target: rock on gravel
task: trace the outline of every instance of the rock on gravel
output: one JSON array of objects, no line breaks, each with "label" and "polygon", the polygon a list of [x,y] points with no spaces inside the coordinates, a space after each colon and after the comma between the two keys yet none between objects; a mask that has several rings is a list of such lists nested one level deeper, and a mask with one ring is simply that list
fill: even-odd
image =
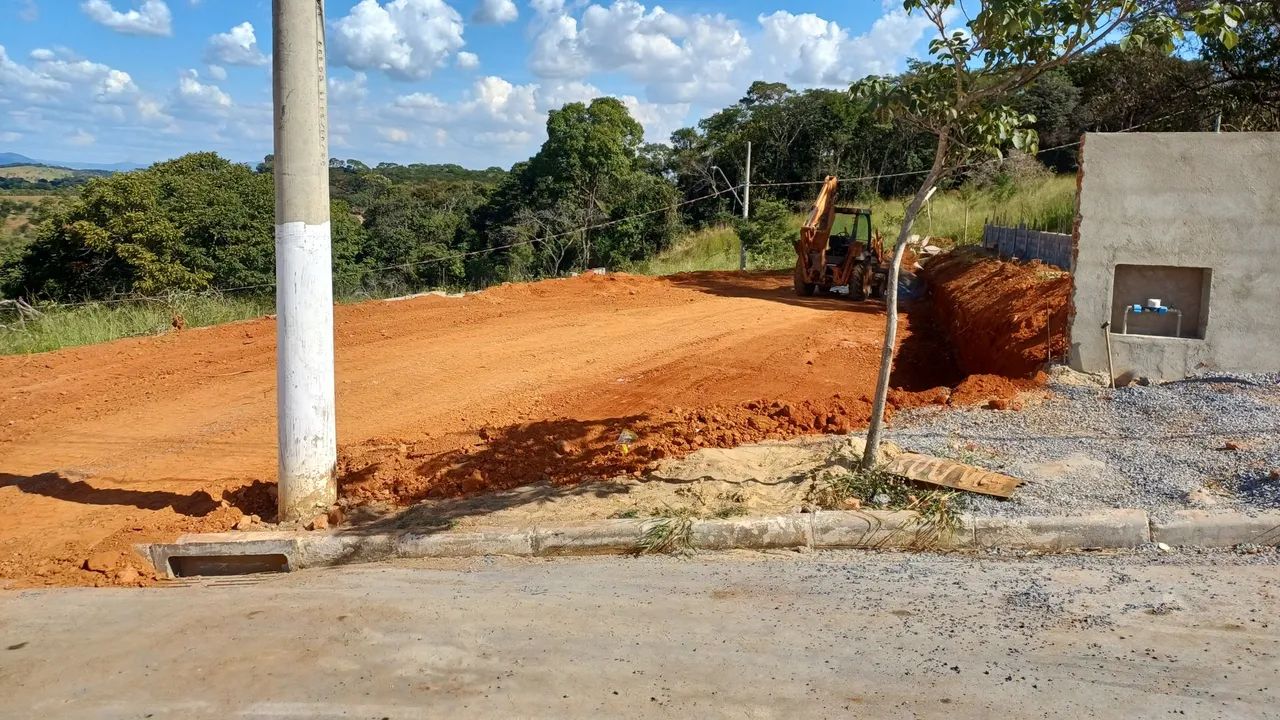
[{"label": "rock on gravel", "polygon": [[1140,508],[1157,515],[1194,506],[1204,507],[1204,499],[1213,498],[1215,510],[1280,509],[1280,481],[1273,479],[1273,470],[1280,466],[1280,374],[1257,375],[1215,375],[1162,384],[1114,389],[1050,380],[1050,396],[1017,412],[921,408],[899,412],[890,439],[908,449],[949,457],[1027,480],[1010,502],[974,497],[972,507],[981,514],[1073,514],[1105,508]]}]

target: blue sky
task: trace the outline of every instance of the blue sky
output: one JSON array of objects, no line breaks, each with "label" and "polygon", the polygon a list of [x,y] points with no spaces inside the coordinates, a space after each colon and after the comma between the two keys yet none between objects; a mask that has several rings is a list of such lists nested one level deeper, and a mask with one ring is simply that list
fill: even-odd
[{"label": "blue sky", "polygon": [[[925,20],[905,14],[896,0],[848,0],[834,3],[805,0],[677,0],[661,4],[631,0],[327,0],[332,156],[370,161],[453,163],[470,167],[505,166],[529,156],[543,140],[546,111],[568,102],[609,94],[621,98],[644,125],[648,140],[656,141],[739,98],[752,80],[784,81],[795,87],[839,87],[866,74],[901,70],[907,57],[920,54],[929,37]],[[58,161],[148,163],[196,150],[214,150],[237,161],[256,161],[271,150],[270,0],[0,0],[0,150]]]}]

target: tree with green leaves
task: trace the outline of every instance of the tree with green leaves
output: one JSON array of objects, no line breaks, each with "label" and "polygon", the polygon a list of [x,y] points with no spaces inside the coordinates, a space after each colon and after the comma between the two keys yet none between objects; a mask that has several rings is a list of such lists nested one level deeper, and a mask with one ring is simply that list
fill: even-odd
[{"label": "tree with green leaves", "polygon": [[795,222],[785,203],[764,198],[753,204],[751,219],[735,219],[735,225],[739,239],[747,253],[750,265],[757,267],[778,267],[792,264],[795,256]]},{"label": "tree with green leaves", "polygon": [[1220,110],[1229,126],[1239,130],[1280,130],[1280,3],[1275,0],[1239,0],[1243,18],[1234,35],[1225,39],[1214,35],[1202,42],[1201,56],[1213,71],[1215,82],[1213,88]]},{"label": "tree with green leaves", "polygon": [[473,230],[476,250],[495,249],[503,252],[477,261],[477,274],[492,274],[502,279],[520,279],[561,273],[600,264],[616,266],[645,258],[668,245],[677,228],[678,214],[670,207],[675,204],[675,190],[654,164],[660,160],[654,149],[643,146],[643,129],[618,99],[607,97],[584,103],[571,103],[548,114],[547,139],[533,159],[516,165],[494,190],[487,206],[477,212]]},{"label": "tree with green leaves", "polygon": [[[1018,112],[1010,104],[1011,96],[1038,78],[1081,57],[1127,29],[1126,44],[1171,49],[1174,41],[1186,31],[1177,17],[1161,11],[1142,11],[1133,0],[982,0],[976,8],[953,0],[904,0],[906,12],[922,14],[936,28],[937,36],[929,43],[929,60],[912,62],[907,72],[895,77],[870,77],[852,86],[851,93],[872,103],[884,116],[908,122],[937,139],[932,163],[906,209],[891,262],[887,299],[887,318],[879,378],[861,467],[870,468],[877,462],[898,325],[897,287],[902,260],[915,220],[931,192],[947,174],[978,157],[999,155],[1009,147],[1033,153],[1037,146],[1033,115]],[[1233,46],[1241,12],[1236,6],[1213,1],[1204,5],[1190,21],[1196,34]],[[963,29],[956,28],[963,17]]]},{"label": "tree with green leaves", "polygon": [[[92,180],[75,200],[61,204],[43,224],[31,244],[5,269],[4,295],[65,301],[251,286],[269,287],[274,281],[274,197],[271,177],[210,153],[193,153],[138,171]],[[361,226],[344,203],[336,201],[332,210],[334,270],[348,273],[364,240]]]}]

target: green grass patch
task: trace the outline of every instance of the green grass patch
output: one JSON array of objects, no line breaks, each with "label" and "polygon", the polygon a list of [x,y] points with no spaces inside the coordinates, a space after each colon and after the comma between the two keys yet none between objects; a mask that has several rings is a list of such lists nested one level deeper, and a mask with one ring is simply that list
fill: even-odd
[{"label": "green grass patch", "polygon": [[[984,222],[1000,225],[1015,226],[1022,222],[1032,229],[1054,232],[1071,232],[1075,211],[1077,186],[1075,177],[1069,175],[1038,178],[1024,182],[1015,187],[982,189],[967,187],[936,194],[917,219],[913,234],[953,239],[957,244],[980,244]],[[909,198],[875,200],[871,205],[875,228],[881,232],[890,243],[897,237]]]},{"label": "green grass patch", "polygon": [[[186,328],[204,327],[266,316],[275,313],[275,298],[271,294],[232,295],[202,292],[198,293],[177,293],[162,299],[128,299],[71,306],[51,305],[36,306],[41,316],[23,318],[14,307],[0,307],[0,355],[43,352],[125,338],[164,334],[173,330],[175,317],[179,317]],[[338,293],[337,304],[348,304],[416,295],[415,289],[402,282],[391,282],[375,289],[349,289]],[[468,291],[473,288],[448,287],[437,289],[451,294]]]},{"label": "green grass patch", "polygon": [[892,474],[881,468],[861,469],[858,456],[852,454],[838,457],[833,467],[819,472],[814,478],[806,500],[822,510],[878,510],[915,512],[919,515],[912,528],[913,544],[919,547],[932,547],[959,531],[962,513],[967,503],[966,496],[955,491],[923,488],[910,481]]},{"label": "green grass patch", "polygon": [[628,270],[641,274],[654,275],[667,275],[685,272],[727,270],[736,270],[739,266],[739,239],[736,231],[730,224],[706,228],[686,234],[669,248],[650,259],[636,264]]},{"label": "green grass patch", "polygon": [[[1022,223],[1033,229],[1057,232],[1070,232],[1075,213],[1076,181],[1075,176],[1045,176],[1023,181],[1017,185],[980,189],[970,186],[936,194],[916,221],[914,234],[953,239],[959,246],[980,244],[984,222],[1012,226]],[[649,260],[630,267],[628,271],[652,275],[666,275],[684,272],[734,270],[738,268],[739,236],[732,225],[721,225],[688,233],[668,249]],[[891,246],[897,236],[910,198],[875,199],[870,204],[874,226]],[[751,269],[787,269],[794,260],[789,256],[769,264],[751,263]],[[797,234],[807,215],[798,212],[792,218]],[[850,203],[864,206],[868,203]]]},{"label": "green grass patch", "polygon": [[102,342],[128,337],[154,335],[172,331],[175,316],[180,316],[187,327],[209,326],[263,316],[274,312],[274,299],[268,296],[240,297],[209,295],[176,295],[164,300],[131,301],[116,303],[94,303],[80,306],[40,308],[42,314],[37,317],[20,318],[15,309],[0,309],[0,354],[34,353]]}]

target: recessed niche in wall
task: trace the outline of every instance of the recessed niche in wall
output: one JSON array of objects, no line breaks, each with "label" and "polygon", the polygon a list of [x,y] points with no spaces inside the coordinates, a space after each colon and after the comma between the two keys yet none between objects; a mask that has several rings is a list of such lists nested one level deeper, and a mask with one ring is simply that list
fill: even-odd
[{"label": "recessed niche in wall", "polygon": [[[1121,264],[1115,266],[1112,304],[1111,332],[1122,333],[1127,325],[1128,335],[1139,335],[1204,339],[1208,321],[1212,271],[1208,268]],[[1150,299],[1159,299],[1168,312],[1129,312],[1126,319],[1125,308],[1137,305],[1146,307]],[[1181,329],[1178,335],[1179,317],[1175,310],[1181,313]]]}]

